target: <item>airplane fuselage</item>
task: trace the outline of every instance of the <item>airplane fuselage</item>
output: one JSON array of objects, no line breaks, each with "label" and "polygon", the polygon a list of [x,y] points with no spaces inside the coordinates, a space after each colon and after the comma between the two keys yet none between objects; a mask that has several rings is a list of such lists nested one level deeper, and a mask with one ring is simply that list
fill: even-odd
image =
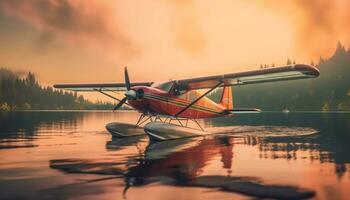
[{"label": "airplane fuselage", "polygon": [[[174,116],[180,111],[187,106],[202,94],[197,91],[189,91],[183,94],[179,95],[173,95],[168,92],[158,88],[153,87],[141,86],[135,86],[130,89],[137,91],[142,91],[143,94],[142,97],[134,100],[128,100],[128,103],[134,108],[140,112],[145,113],[157,114]],[[197,102],[179,115],[178,117],[189,118],[193,119],[219,117],[225,115],[225,108],[221,105],[216,103],[207,97],[203,97]]]}]

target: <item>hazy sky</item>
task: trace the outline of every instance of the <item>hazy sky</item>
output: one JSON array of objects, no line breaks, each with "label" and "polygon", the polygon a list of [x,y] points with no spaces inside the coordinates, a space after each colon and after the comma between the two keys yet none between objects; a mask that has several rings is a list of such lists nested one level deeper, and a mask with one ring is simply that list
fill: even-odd
[{"label": "hazy sky", "polygon": [[210,75],[258,68],[260,64],[284,64],[287,58],[294,58],[298,62],[310,63],[311,60],[318,60],[319,56],[330,56],[339,40],[348,47],[350,43],[350,0],[285,0],[176,0],[19,0],[0,0],[0,65],[16,70],[36,72],[41,83],[48,85],[59,82],[123,82],[123,66],[128,65],[131,81],[175,79],[203,75]]}]

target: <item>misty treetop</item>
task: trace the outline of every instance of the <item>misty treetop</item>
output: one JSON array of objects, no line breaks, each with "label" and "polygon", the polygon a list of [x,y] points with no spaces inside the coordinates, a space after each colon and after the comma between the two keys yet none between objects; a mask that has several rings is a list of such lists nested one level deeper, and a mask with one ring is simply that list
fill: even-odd
[{"label": "misty treetop", "polygon": [[10,111],[13,110],[50,109],[112,109],[113,105],[110,103],[103,103],[99,102],[95,104],[91,102],[86,100],[81,96],[77,96],[70,92],[65,92],[61,90],[56,90],[51,87],[46,87],[40,86],[36,79],[34,73],[29,72],[24,78],[8,69],[4,68],[0,68],[0,110]]}]

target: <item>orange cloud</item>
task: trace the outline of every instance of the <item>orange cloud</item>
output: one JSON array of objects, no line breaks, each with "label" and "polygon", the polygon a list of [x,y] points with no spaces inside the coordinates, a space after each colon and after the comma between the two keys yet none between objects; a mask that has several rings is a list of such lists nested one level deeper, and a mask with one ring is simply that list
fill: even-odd
[{"label": "orange cloud", "polygon": [[[43,47],[54,40],[63,41],[73,46],[86,47],[89,51],[114,58],[125,59],[133,58],[141,54],[142,46],[132,39],[127,32],[127,24],[121,25],[118,12],[121,3],[117,1],[83,0],[37,0],[33,1],[21,0],[3,0],[0,4],[0,6],[7,14],[20,19],[38,28],[41,32],[41,36],[39,39],[38,46]],[[174,21],[172,33],[174,40],[174,47],[177,47],[190,56],[195,56],[201,53],[204,46],[204,36],[197,19],[196,12],[196,5],[194,1],[178,1],[170,0],[165,4],[170,5],[170,15]],[[145,21],[145,26],[147,26],[147,21]],[[141,32],[143,27],[140,27]]]},{"label": "orange cloud", "polygon": [[192,56],[197,56],[203,52],[205,46],[205,42],[204,33],[201,28],[199,22],[200,20],[197,15],[197,6],[195,0],[169,0],[170,6],[172,7],[175,14],[175,38],[176,46],[182,49],[187,53]]},{"label": "orange cloud", "polygon": [[19,0],[3,0],[0,5],[6,13],[31,24],[42,31],[42,36],[39,41],[40,47],[53,40],[63,41],[73,46],[85,47],[89,50],[103,54],[110,54],[110,56],[125,57],[132,57],[140,53],[140,49],[122,30],[117,21],[118,21],[114,8],[117,6],[115,1],[83,0],[37,0],[33,1]]},{"label": "orange cloud", "polygon": [[270,0],[262,1],[254,0],[254,2],[267,8],[272,12],[278,13],[290,19],[295,27],[296,35],[296,46],[297,50],[307,53],[310,57],[315,58],[320,56],[329,57],[334,52],[337,42],[340,41],[345,45],[350,46],[350,1],[346,0],[311,0],[313,1],[297,0],[284,1],[276,0]]}]

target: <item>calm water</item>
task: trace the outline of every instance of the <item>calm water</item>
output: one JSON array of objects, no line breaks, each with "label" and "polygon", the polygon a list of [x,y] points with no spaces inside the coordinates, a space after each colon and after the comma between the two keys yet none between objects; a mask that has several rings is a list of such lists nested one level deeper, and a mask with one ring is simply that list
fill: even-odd
[{"label": "calm water", "polygon": [[150,143],[146,136],[123,139],[112,139],[110,135],[104,128],[105,123],[114,121],[135,122],[139,114],[132,112],[113,113],[109,112],[19,112],[0,115],[0,199],[163,199],[167,200],[192,199],[251,199],[257,197],[289,198],[338,199],[350,199],[350,114],[344,113],[274,113],[248,114],[235,117],[201,121],[214,134],[206,137]]}]

